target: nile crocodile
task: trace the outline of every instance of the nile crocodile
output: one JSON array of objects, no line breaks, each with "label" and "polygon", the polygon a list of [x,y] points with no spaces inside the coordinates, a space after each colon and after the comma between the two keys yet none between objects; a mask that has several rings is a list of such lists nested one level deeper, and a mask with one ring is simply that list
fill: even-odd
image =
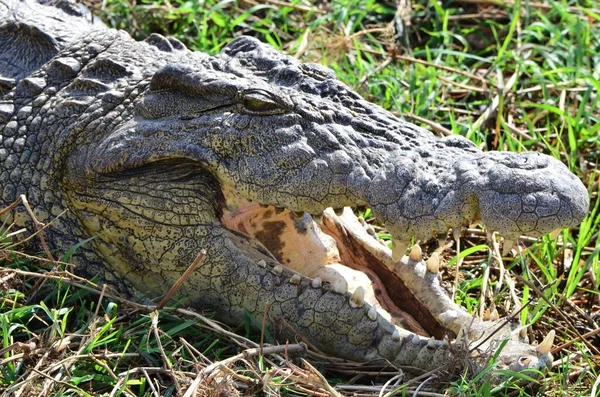
[{"label": "nile crocodile", "polygon": [[[51,224],[44,233],[51,250],[59,253],[87,239],[72,257],[78,272],[130,291],[135,290],[156,297],[166,293],[202,249],[206,257],[179,291],[186,305],[215,311],[218,318],[234,325],[243,322],[248,314],[261,318],[266,315],[318,349],[355,361],[377,360],[428,369],[444,364],[450,357],[449,338],[478,342],[481,349],[508,339],[497,361],[510,369],[544,369],[551,361],[552,335],[536,348],[525,342],[520,324],[507,321],[501,331],[488,339],[500,320],[481,321],[451,301],[440,284],[436,254],[425,262],[417,244],[404,256],[410,239],[424,241],[478,221],[501,234],[509,247],[520,235],[541,236],[557,228],[576,227],[590,207],[586,188],[560,161],[539,153],[483,152],[462,136],[439,138],[367,101],[338,80],[332,71],[317,64],[302,63],[250,37],[237,37],[215,57],[187,50],[179,41],[154,34],[139,43],[121,31],[91,25],[68,5],[58,9],[28,1],[0,0],[0,185],[4,207],[25,194],[38,221]],[[347,207],[368,206],[393,236],[393,251],[377,242]],[[2,220],[32,229],[32,220],[24,206],[18,206]]]}]

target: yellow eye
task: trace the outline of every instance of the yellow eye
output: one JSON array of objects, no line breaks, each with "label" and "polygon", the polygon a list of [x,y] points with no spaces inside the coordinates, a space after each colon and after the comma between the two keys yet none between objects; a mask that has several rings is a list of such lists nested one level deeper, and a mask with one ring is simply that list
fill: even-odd
[{"label": "yellow eye", "polygon": [[270,101],[266,101],[255,97],[248,97],[244,99],[243,104],[246,109],[252,112],[259,112],[261,113],[266,112],[270,112],[274,110],[280,110],[279,106],[275,103]]},{"label": "yellow eye", "polygon": [[271,94],[262,90],[253,89],[245,92],[242,97],[242,104],[246,112],[250,114],[265,115],[281,114],[287,110],[279,102],[275,100]]}]

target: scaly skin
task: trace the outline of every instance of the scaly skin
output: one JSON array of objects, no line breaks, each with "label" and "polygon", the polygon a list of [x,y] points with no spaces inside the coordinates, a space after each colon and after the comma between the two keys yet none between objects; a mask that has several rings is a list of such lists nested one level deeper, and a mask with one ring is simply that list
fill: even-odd
[{"label": "scaly skin", "polygon": [[[283,320],[293,331],[323,350],[357,361],[384,359],[396,364],[432,368],[450,360],[448,343],[416,335],[394,325],[356,292],[297,274],[311,264],[313,251],[308,249],[306,261],[289,259],[290,241],[278,234],[280,230],[318,247],[324,239],[311,237],[328,224],[342,233],[337,236],[341,259],[350,257],[343,244],[357,244],[353,254],[372,259],[375,273],[397,278],[415,298],[406,310],[418,318],[420,309],[431,324],[422,327],[435,336],[456,334],[465,329],[471,340],[481,340],[496,324],[474,319],[447,298],[435,274],[417,255],[394,262],[389,253],[349,220],[327,212],[323,225],[302,212],[319,215],[328,207],[369,205],[391,232],[398,246],[411,237],[426,239],[479,220],[511,240],[524,233],[538,237],[556,228],[576,226],[588,211],[587,189],[561,162],[539,153],[483,153],[460,135],[441,139],[364,100],[335,78],[333,72],[318,65],[303,64],[249,37],[236,38],[215,57],[187,51],[178,41],[153,35],[145,42],[136,42],[122,32],[99,28],[94,30],[80,18],[28,2],[0,0],[0,44],[0,61],[0,112],[2,205],[7,205],[25,193],[39,221],[48,222],[68,209],[45,233],[52,250],[64,250],[94,235],[73,257],[80,273],[157,297],[166,292],[203,248],[207,257],[180,290],[190,306],[214,310],[219,318],[233,324],[243,321],[247,313]],[[499,359],[510,369],[543,368],[552,360],[547,349],[537,350],[519,340],[517,326],[509,326],[500,333],[512,340]],[[31,221],[21,206],[3,220],[31,228]],[[269,222],[274,211],[294,219],[291,227],[281,220]],[[243,215],[255,214],[244,227],[235,226]],[[335,256],[331,248],[322,248],[329,258]],[[273,206],[260,213],[257,204]]]}]

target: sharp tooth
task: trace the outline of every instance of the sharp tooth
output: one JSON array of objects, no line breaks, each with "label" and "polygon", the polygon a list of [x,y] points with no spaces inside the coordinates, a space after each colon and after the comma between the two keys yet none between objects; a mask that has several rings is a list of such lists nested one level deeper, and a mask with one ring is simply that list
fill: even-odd
[{"label": "sharp tooth", "polygon": [[257,263],[258,266],[262,268],[266,268],[267,265],[265,260],[259,260]]},{"label": "sharp tooth", "polygon": [[388,247],[388,245],[386,241],[380,238],[378,238],[377,241],[382,245],[386,247]]},{"label": "sharp tooth", "polygon": [[335,279],[332,284],[332,290],[337,293],[341,294],[345,294],[346,293],[348,288],[347,283],[347,282],[342,276],[335,278]]},{"label": "sharp tooth", "polygon": [[456,311],[452,310],[448,310],[444,312],[439,316],[442,323],[442,325],[447,326],[451,325],[452,322],[458,318],[458,314]]},{"label": "sharp tooth", "polygon": [[366,224],[365,220],[362,216],[358,216],[360,217],[357,217],[358,222],[363,226],[367,225]]},{"label": "sharp tooth", "polygon": [[373,236],[377,235],[376,234],[375,229],[371,226],[369,225],[365,227],[366,232],[370,235]]},{"label": "sharp tooth", "polygon": [[376,306],[371,306],[367,313],[368,318],[373,321],[375,321],[376,320],[378,315],[377,310],[375,307]]},{"label": "sharp tooth", "polygon": [[365,304],[364,299],[365,292],[363,287],[359,285],[356,289],[352,294],[349,301],[351,306],[354,307],[361,307]]},{"label": "sharp tooth", "polygon": [[317,277],[312,280],[311,285],[314,288],[321,288],[322,286],[322,279],[319,277]]},{"label": "sharp tooth", "polygon": [[419,336],[416,334],[415,333],[412,339],[412,343],[415,345],[416,345],[420,344],[420,340],[421,340]]},{"label": "sharp tooth", "polygon": [[392,340],[396,342],[399,342],[401,338],[400,335],[399,330],[397,329],[395,329],[392,335]]},{"label": "sharp tooth", "polygon": [[445,335],[442,342],[441,347],[441,348],[445,349],[450,347],[449,340],[447,335]]},{"label": "sharp tooth", "polygon": [[293,213],[296,218],[302,219],[304,216],[304,212],[298,211],[294,211]]},{"label": "sharp tooth", "polygon": [[543,355],[548,353],[551,351],[553,343],[555,336],[555,331],[551,330],[541,343],[536,348],[537,352]]},{"label": "sharp tooth", "polygon": [[456,242],[459,242],[461,234],[460,228],[453,228],[453,237]]},{"label": "sharp tooth", "polygon": [[560,234],[562,230],[561,228],[558,228],[554,230],[550,233],[550,235],[552,239],[556,239]]},{"label": "sharp tooth", "polygon": [[294,274],[290,279],[289,281],[291,284],[298,285],[301,283],[302,279],[300,275],[298,274]]},{"label": "sharp tooth", "polygon": [[491,311],[490,315],[490,319],[491,321],[495,321],[499,320],[499,314],[496,308],[495,308]]},{"label": "sharp tooth", "polygon": [[503,245],[502,256],[508,256],[510,253],[515,243],[515,241],[505,238],[504,241]]},{"label": "sharp tooth", "polygon": [[439,255],[435,252],[434,252],[427,261],[426,266],[427,264],[427,270],[432,273],[436,274],[439,273],[440,266],[439,263]]},{"label": "sharp tooth", "polygon": [[486,308],[483,314],[483,318],[481,318],[485,321],[489,321],[491,313],[489,308]]},{"label": "sharp tooth", "polygon": [[274,274],[281,276],[283,272],[283,266],[281,265],[276,265],[272,270]]},{"label": "sharp tooth", "polygon": [[412,261],[417,262],[422,260],[422,250],[420,246],[421,245],[415,244],[412,248],[409,254],[409,259]]},{"label": "sharp tooth", "polygon": [[344,210],[343,206],[342,208],[338,208],[334,209],[335,214],[338,216],[342,216]]},{"label": "sharp tooth", "polygon": [[313,221],[319,223],[323,222],[322,221],[322,214],[313,214],[312,217]]},{"label": "sharp tooth", "polygon": [[392,259],[395,263],[401,260],[405,253],[407,248],[407,244],[399,240],[394,239],[392,242]]},{"label": "sharp tooth", "polygon": [[433,337],[431,337],[428,342],[427,347],[430,349],[434,349],[436,344],[435,338]]},{"label": "sharp tooth", "polygon": [[525,339],[527,336],[527,329],[528,328],[524,327],[520,329],[519,334],[519,335],[521,339]]}]

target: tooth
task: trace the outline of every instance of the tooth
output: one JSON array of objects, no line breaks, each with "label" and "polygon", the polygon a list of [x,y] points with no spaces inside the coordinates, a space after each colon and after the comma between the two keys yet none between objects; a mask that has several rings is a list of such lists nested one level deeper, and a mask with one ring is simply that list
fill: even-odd
[{"label": "tooth", "polygon": [[502,256],[508,256],[510,253],[512,249],[515,244],[515,242],[516,241],[505,238],[504,241],[503,245]]},{"label": "tooth", "polygon": [[312,280],[311,285],[314,288],[321,288],[322,286],[322,281],[320,277],[317,277]]},{"label": "tooth", "polygon": [[312,217],[313,221],[319,223],[323,222],[322,221],[322,214],[313,214]]},{"label": "tooth", "polygon": [[447,335],[445,335],[442,342],[441,347],[441,348],[445,349],[450,347],[449,340]]},{"label": "tooth", "polygon": [[543,355],[548,353],[551,351],[553,343],[555,336],[555,331],[551,330],[540,344],[536,347],[537,352]]},{"label": "tooth", "polygon": [[386,241],[380,238],[378,238],[377,241],[382,245],[386,247],[388,247],[388,245]]},{"label": "tooth", "polygon": [[435,338],[433,337],[431,337],[428,342],[427,347],[430,349],[434,349],[436,344]]},{"label": "tooth", "polygon": [[372,236],[375,236],[376,234],[375,229],[371,226],[370,225],[365,228],[365,229],[368,234]]},{"label": "tooth", "polygon": [[376,320],[378,315],[377,310],[375,307],[376,306],[371,306],[367,313],[368,318],[374,321]]},{"label": "tooth", "polygon": [[304,216],[304,212],[300,211],[294,211],[293,213],[296,218],[302,219]]},{"label": "tooth", "polygon": [[415,244],[411,249],[410,253],[409,254],[409,259],[412,261],[417,262],[422,260],[422,250],[420,246],[421,245]]},{"label": "tooth", "polygon": [[439,315],[440,319],[440,320],[444,326],[450,326],[452,322],[458,318],[458,314],[456,311],[452,310],[448,310]]},{"label": "tooth", "polygon": [[353,307],[362,307],[364,304],[364,298],[365,292],[363,287],[359,285],[356,289],[352,294],[350,298],[350,305]]},{"label": "tooth", "polygon": [[257,263],[258,266],[262,268],[266,268],[267,264],[266,265],[266,261],[261,259]]},{"label": "tooth", "polygon": [[399,240],[393,239],[392,244],[392,259],[395,263],[401,260],[405,253],[407,248],[407,244]]},{"label": "tooth", "polygon": [[550,235],[552,239],[556,239],[560,234],[562,230],[561,228],[558,228],[554,230],[550,233]]},{"label": "tooth", "polygon": [[399,342],[401,338],[400,335],[399,330],[397,329],[395,329],[392,335],[392,340],[396,342]]},{"label": "tooth", "polygon": [[338,216],[342,216],[344,210],[343,206],[342,208],[338,208],[334,209],[335,214]]},{"label": "tooth", "polygon": [[427,264],[427,270],[432,273],[436,274],[439,273],[440,268],[439,261],[439,255],[435,252],[434,252],[427,261],[426,266]]},{"label": "tooth", "polygon": [[367,225],[366,224],[365,220],[362,216],[358,216],[360,217],[357,217],[358,222],[363,226]]},{"label": "tooth", "polygon": [[520,329],[519,334],[519,335],[521,339],[525,339],[527,336],[527,329],[528,328],[524,327]]},{"label": "tooth", "polygon": [[337,293],[341,294],[345,294],[346,293],[348,288],[347,283],[347,282],[344,278],[340,276],[335,279],[332,284],[332,290]]},{"label": "tooth", "polygon": [[419,345],[420,344],[420,340],[421,340],[419,336],[416,334],[414,334],[412,339],[412,343],[415,345]]},{"label": "tooth", "polygon": [[481,318],[485,321],[489,321],[491,313],[489,308],[486,308],[483,314],[483,318]]},{"label": "tooth", "polygon": [[301,283],[302,279],[300,275],[298,274],[294,274],[290,279],[289,281],[291,284],[298,285]]},{"label": "tooth", "polygon": [[283,266],[281,265],[276,265],[272,270],[274,274],[281,276],[283,272]]},{"label": "tooth", "polygon": [[490,319],[491,321],[495,321],[499,320],[499,314],[496,308],[495,308],[491,311],[490,315]]},{"label": "tooth", "polygon": [[456,242],[459,242],[461,234],[460,228],[453,228],[453,237]]}]

